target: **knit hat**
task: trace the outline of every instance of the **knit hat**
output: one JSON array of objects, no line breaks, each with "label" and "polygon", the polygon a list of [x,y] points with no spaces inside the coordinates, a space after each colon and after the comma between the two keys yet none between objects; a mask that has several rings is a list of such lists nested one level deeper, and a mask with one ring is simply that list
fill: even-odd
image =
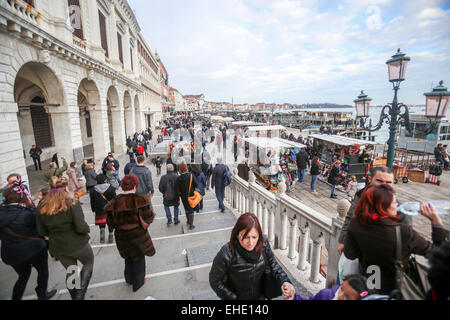
[{"label": "knit hat", "polygon": [[167,164],[166,169],[167,172],[173,172],[174,170],[174,168],[172,164]]},{"label": "knit hat", "polygon": [[339,216],[344,217],[346,217],[345,216],[349,210],[351,206],[351,203],[346,199],[342,199],[338,201],[337,207],[337,211],[339,215]]}]

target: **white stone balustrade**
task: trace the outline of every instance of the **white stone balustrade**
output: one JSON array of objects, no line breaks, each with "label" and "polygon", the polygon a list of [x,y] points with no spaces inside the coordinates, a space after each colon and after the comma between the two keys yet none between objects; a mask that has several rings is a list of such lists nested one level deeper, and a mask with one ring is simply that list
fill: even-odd
[{"label": "white stone balustrade", "polygon": [[[263,234],[267,236],[274,249],[278,249],[290,259],[299,273],[309,271],[309,280],[312,284],[325,283],[327,288],[335,284],[338,267],[339,255],[337,251],[338,238],[343,222],[343,216],[336,215],[336,217],[331,219],[297,200],[286,195],[286,186],[282,183],[279,187],[279,194],[275,195],[256,183],[254,175],[251,171],[247,183],[239,177],[236,170],[231,184],[227,187],[226,196],[227,203],[240,214],[249,211],[254,213],[258,218],[262,228]],[[322,248],[328,252],[326,274],[326,281],[321,277],[320,268]],[[310,256],[310,263],[307,262]],[[234,201],[236,197],[239,201]],[[312,240],[312,246],[309,245]]]}]

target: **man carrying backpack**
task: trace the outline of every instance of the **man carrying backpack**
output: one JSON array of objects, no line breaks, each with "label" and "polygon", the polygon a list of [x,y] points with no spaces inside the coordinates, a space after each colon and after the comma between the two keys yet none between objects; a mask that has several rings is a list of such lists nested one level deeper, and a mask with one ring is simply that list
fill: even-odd
[{"label": "man carrying backpack", "polygon": [[162,176],[160,180],[159,186],[159,190],[163,195],[163,203],[166,214],[168,220],[167,225],[172,224],[172,218],[170,208],[172,205],[174,208],[174,223],[176,226],[180,222],[178,217],[179,215],[179,198],[176,194],[175,189],[175,184],[178,174],[174,172],[174,168],[172,164],[167,164],[166,168],[167,174]]},{"label": "man carrying backpack", "polygon": [[228,166],[222,163],[222,158],[218,157],[217,160],[217,164],[214,169],[212,174],[211,189],[215,189],[216,198],[219,202],[219,207],[222,213],[225,211],[225,207],[223,203],[224,199],[224,195],[225,187],[231,183],[232,175],[230,171]]}]

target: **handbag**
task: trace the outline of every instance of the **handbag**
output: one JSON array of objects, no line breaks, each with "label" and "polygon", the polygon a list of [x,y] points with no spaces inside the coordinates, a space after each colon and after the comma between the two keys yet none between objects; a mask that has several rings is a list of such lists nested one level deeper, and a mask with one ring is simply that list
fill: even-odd
[{"label": "handbag", "polygon": [[86,191],[83,189],[81,189],[79,190],[74,193],[74,197],[77,199],[78,199],[86,195]]},{"label": "handbag", "polygon": [[[189,197],[188,195],[188,201],[191,208],[194,208],[199,204],[202,199],[202,197],[200,193],[196,190],[194,191],[194,195]],[[188,194],[189,196],[190,192],[192,181],[192,174],[191,172],[190,180],[190,184]]]},{"label": "handbag", "polygon": [[396,261],[395,265],[396,271],[396,289],[401,293],[403,300],[424,300],[426,297],[426,292],[431,288],[427,279],[426,272],[417,262],[414,256],[411,256],[408,263],[408,272],[404,272],[403,263],[401,259],[401,250],[402,246],[400,225],[396,225]]}]

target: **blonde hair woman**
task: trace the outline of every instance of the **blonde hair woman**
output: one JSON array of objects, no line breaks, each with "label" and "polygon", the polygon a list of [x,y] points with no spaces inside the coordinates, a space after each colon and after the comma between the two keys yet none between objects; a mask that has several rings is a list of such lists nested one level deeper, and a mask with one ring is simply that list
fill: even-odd
[{"label": "blonde hair woman", "polygon": [[[83,210],[79,202],[72,197],[68,189],[68,182],[66,178],[50,177],[50,186],[49,193],[40,204],[37,209],[36,221],[38,233],[49,238],[49,250],[51,254],[59,260],[66,269],[72,266],[76,266],[79,260],[83,265],[80,275],[81,284],[80,289],[68,289],[73,300],[83,300],[92,275],[94,260],[94,256],[89,241],[89,235],[90,229],[84,218]],[[66,277],[69,277],[72,273],[68,273]]]}]

